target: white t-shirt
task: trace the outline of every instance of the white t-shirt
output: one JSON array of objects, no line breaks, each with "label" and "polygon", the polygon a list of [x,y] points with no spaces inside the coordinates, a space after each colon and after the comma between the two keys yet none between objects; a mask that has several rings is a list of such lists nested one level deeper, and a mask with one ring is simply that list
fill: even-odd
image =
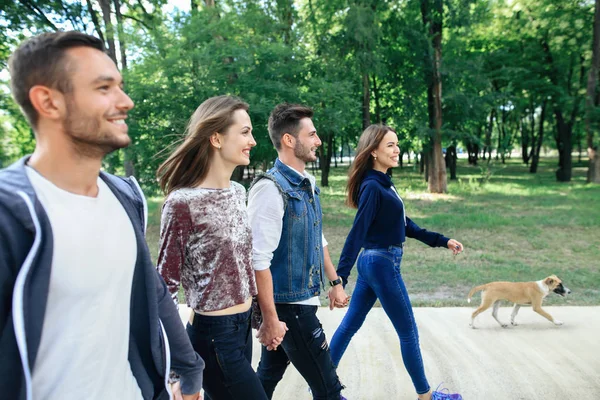
[{"label": "white t-shirt", "polygon": [[[252,229],[253,243],[253,265],[255,270],[264,270],[270,267],[274,252],[278,247],[283,228],[283,219],[285,211],[283,199],[281,194],[273,181],[269,179],[260,179],[252,188],[249,193],[248,208],[248,215]],[[295,302],[285,303],[288,304],[316,305],[320,307],[320,301],[318,295],[306,300]],[[306,170],[302,173],[288,166],[292,170],[302,177],[309,179],[314,194],[316,183],[315,177],[308,173]],[[322,246],[325,247],[328,243],[322,233]]]},{"label": "white t-shirt", "polygon": [[53,253],[49,290],[40,344],[33,370],[33,400],[95,399],[117,399],[136,400],[143,398],[128,361],[131,289],[137,251],[136,239],[132,224],[123,207],[107,185],[98,177],[99,192],[96,198],[73,194],[59,188],[28,166],[27,174],[49,218],[52,229]]}]

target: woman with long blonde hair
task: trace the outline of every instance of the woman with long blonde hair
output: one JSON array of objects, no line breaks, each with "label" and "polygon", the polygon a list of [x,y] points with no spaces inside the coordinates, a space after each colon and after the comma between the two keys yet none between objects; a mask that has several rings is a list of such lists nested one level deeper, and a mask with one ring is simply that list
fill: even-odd
[{"label": "woman with long blonde hair", "polygon": [[332,338],[330,348],[333,363],[337,366],[353,335],[359,330],[375,301],[379,299],[384,310],[394,326],[399,338],[403,362],[413,382],[419,400],[459,400],[463,398],[458,394],[449,394],[431,390],[425,374],[419,343],[418,331],[409,297],[402,278],[400,267],[406,237],[414,238],[432,247],[447,247],[456,254],[463,250],[462,244],[437,233],[421,229],[406,215],[404,204],[386,171],[398,165],[399,157],[398,139],[395,131],[386,125],[371,125],[361,134],[354,161],[349,171],[346,203],[357,210],[354,222],[343,249],[337,269],[338,274],[346,285],[352,268],[357,260],[358,277],[348,311]]},{"label": "woman with long blonde hair", "polygon": [[158,268],[175,300],[181,284],[187,304],[193,310],[186,328],[194,349],[206,361],[203,386],[207,399],[218,400],[252,399],[267,400],[265,392],[251,365],[252,343],[250,320],[251,298],[258,293],[252,263],[252,238],[246,210],[246,192],[242,185],[230,179],[236,166],[249,164],[251,150],[256,144],[252,134],[252,127],[247,104],[234,96],[217,96],[204,101],[191,116],[184,140],[159,168],[157,173],[161,187],[167,195],[162,211]]}]

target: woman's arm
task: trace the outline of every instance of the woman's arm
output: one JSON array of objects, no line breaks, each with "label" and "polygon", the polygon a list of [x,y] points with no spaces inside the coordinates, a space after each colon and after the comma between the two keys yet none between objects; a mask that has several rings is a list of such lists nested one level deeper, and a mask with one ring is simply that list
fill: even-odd
[{"label": "woman's arm", "polygon": [[342,278],[344,287],[347,283],[351,270],[355,263],[359,253],[362,247],[369,228],[379,208],[381,191],[379,183],[374,182],[369,182],[362,190],[359,196],[358,205],[358,209],[351,229],[346,239],[338,265],[337,274]]},{"label": "woman's arm", "polygon": [[406,216],[406,236],[412,238],[416,239],[432,247],[447,247],[450,239],[439,233],[429,231],[425,229],[421,228],[409,218]]}]

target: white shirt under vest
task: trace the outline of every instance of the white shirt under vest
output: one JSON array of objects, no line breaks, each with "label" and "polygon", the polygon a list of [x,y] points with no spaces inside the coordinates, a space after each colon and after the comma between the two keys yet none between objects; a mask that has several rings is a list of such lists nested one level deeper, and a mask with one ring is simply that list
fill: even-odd
[{"label": "white shirt under vest", "polygon": [[[253,263],[254,269],[258,271],[270,268],[273,254],[278,247],[283,229],[283,219],[285,212],[285,208],[282,195],[273,181],[265,178],[258,181],[252,188],[249,193],[248,200],[248,215],[252,230],[253,242]],[[301,177],[309,179],[314,196],[316,185],[316,178],[304,170],[302,173],[289,166],[287,166]],[[319,296],[315,296],[308,299],[296,302],[291,302],[287,304],[315,305],[320,306]],[[323,248],[329,244],[322,233],[322,244]]]},{"label": "white shirt under vest", "polygon": [[33,400],[74,399],[112,399],[141,400],[142,395],[128,360],[131,289],[137,251],[136,239],[132,224],[124,208],[102,179],[97,180],[99,191],[96,198],[73,194],[59,188],[28,166],[27,174],[49,218],[52,229],[53,255],[49,289],[40,345],[33,370]]}]

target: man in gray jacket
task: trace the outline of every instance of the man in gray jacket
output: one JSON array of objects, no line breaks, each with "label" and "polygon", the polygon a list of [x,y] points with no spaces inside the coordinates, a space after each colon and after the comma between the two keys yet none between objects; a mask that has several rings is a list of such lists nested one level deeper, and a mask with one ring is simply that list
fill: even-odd
[{"label": "man in gray jacket", "polygon": [[122,179],[99,171],[105,155],[130,143],[125,121],[133,103],[123,91],[122,79],[113,61],[105,54],[103,44],[98,38],[76,32],[59,32],[39,35],[21,44],[9,61],[12,93],[36,133],[35,152],[0,172],[0,355],[0,394],[5,399],[166,399],[172,397],[168,377],[171,369],[180,375],[183,399],[200,399],[204,362],[193,350],[166,286],[153,266],[145,240],[146,206],[144,197],[135,179]]}]

